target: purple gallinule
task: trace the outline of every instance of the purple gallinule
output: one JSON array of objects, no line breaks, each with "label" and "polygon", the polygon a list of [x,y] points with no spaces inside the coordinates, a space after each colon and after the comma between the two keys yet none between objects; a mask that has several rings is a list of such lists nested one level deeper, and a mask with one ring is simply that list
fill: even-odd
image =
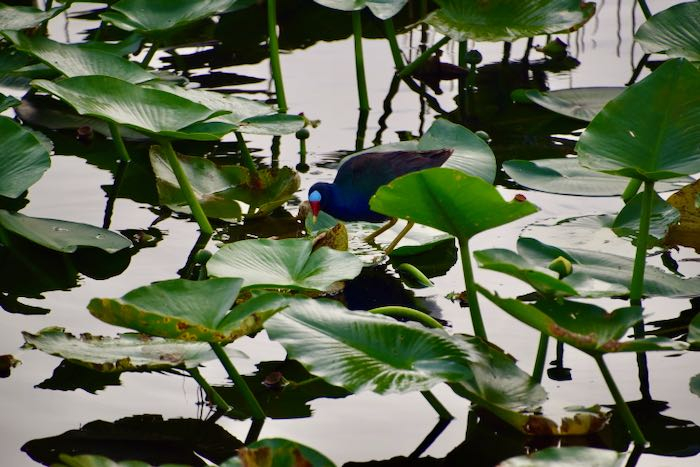
[{"label": "purple gallinule", "polygon": [[[389,222],[364,239],[369,242],[393,226],[398,220],[375,212],[370,209],[369,200],[380,187],[403,175],[424,169],[442,166],[453,153],[453,149],[439,149],[437,150],[374,152],[363,153],[352,157],[340,165],[333,183],[317,182],[309,190],[309,199],[314,217],[321,210],[340,220],[346,221]],[[389,253],[414,224],[410,221],[406,226],[390,244],[385,251]]]}]

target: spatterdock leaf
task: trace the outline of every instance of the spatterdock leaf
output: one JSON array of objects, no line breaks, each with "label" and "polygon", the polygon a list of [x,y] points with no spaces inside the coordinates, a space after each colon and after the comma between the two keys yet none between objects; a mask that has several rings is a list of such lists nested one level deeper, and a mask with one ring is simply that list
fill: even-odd
[{"label": "spatterdock leaf", "polygon": [[698,25],[700,21],[700,3],[691,1],[675,5],[652,16],[635,32],[635,40],[640,43],[646,53],[664,53],[671,57],[682,57],[692,61],[700,61],[700,29]]},{"label": "spatterdock leaf", "polygon": [[273,314],[285,307],[284,298],[276,294],[265,294],[254,298],[230,310],[238,294],[242,281],[236,278],[221,278],[202,281],[190,281],[179,279],[160,282],[133,290],[119,299],[94,298],[87,307],[94,316],[108,323],[129,328],[151,335],[184,340],[227,343],[260,329],[263,321]]},{"label": "spatterdock leaf", "polygon": [[592,87],[590,88],[574,88],[543,92],[535,89],[528,89],[523,91],[523,95],[531,101],[549,110],[565,116],[585,121],[591,121],[600,110],[612,99],[618,96],[626,88],[622,87]]},{"label": "spatterdock leaf", "polygon": [[664,241],[666,245],[681,245],[693,248],[697,251],[700,251],[700,181],[696,181],[679,190],[668,198],[667,202],[678,210],[680,217],[679,222],[670,226],[670,229]]},{"label": "spatterdock leaf", "polygon": [[700,95],[696,90],[700,87],[700,71],[686,60],[676,59],[665,63],[643,80],[630,87],[606,105],[591,122],[579,139],[576,148],[581,164],[594,170],[650,181],[654,181],[698,173],[700,169]]},{"label": "spatterdock leaf", "polygon": [[2,141],[0,148],[0,195],[10,198],[18,197],[38,180],[50,166],[50,158],[47,150],[36,137],[36,135],[7,117],[0,117],[0,137]]},{"label": "spatterdock leaf", "polygon": [[537,207],[526,201],[513,200],[507,203],[497,191],[495,187],[479,178],[470,176],[454,169],[434,168],[405,175],[380,188],[370,201],[370,207],[375,211],[389,216],[401,218],[438,229],[460,238],[470,238],[481,232],[507,223],[538,211]]},{"label": "spatterdock leaf", "polygon": [[13,31],[33,28],[39,25],[43,22],[52,18],[64,10],[66,6],[49,9],[45,11],[34,7],[22,6],[16,6],[0,4],[0,30],[5,31]]},{"label": "spatterdock leaf", "polygon": [[4,228],[43,246],[58,251],[66,253],[74,253],[77,248],[82,246],[99,248],[105,251],[112,253],[131,246],[131,242],[120,234],[104,229],[84,224],[52,219],[28,217],[18,213],[0,210],[0,225]]},{"label": "spatterdock leaf", "polygon": [[225,245],[207,262],[207,269],[210,275],[220,277],[239,277],[243,279],[245,287],[268,287],[302,289],[326,290],[336,281],[352,279],[358,275],[362,268],[362,262],[350,253],[323,247],[313,251],[313,241],[309,239],[288,239],[280,240],[255,239],[241,241]]},{"label": "spatterdock leaf", "polygon": [[167,339],[139,334],[122,334],[116,338],[84,334],[78,337],[66,332],[61,328],[46,328],[35,334],[22,332],[27,345],[47,353],[100,372],[153,371],[177,367],[192,368],[217,357],[206,343]]}]

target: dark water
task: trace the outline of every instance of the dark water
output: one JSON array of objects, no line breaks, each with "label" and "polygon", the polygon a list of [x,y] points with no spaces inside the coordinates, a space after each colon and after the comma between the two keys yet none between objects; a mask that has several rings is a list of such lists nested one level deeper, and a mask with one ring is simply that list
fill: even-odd
[{"label": "dark water", "polygon": [[[195,432],[204,428],[196,421],[206,416],[196,384],[187,377],[158,374],[123,374],[92,394],[82,389],[67,390],[36,388],[56,372],[61,360],[36,351],[19,350],[23,342],[21,331],[35,332],[46,326],[61,326],[74,333],[113,335],[121,331],[91,317],[85,307],[92,297],[116,297],[144,284],[177,276],[198,236],[195,223],[169,217],[156,225],[162,237],[155,248],[140,249],[122,274],[100,281],[77,272],[67,284],[44,292],[42,298],[23,298],[21,303],[51,310],[43,315],[0,314],[0,354],[12,354],[24,362],[8,378],[0,380],[0,466],[34,465],[22,446],[40,460],[53,448],[39,441],[85,427],[101,434],[127,423],[101,424],[154,413],[158,416],[131,420],[143,430]],[[340,463],[390,459],[412,454],[438,422],[436,414],[419,394],[388,396],[361,394],[339,399],[318,399],[311,402],[312,418],[266,421],[259,437],[286,437],[313,447]],[[322,122],[308,141],[310,171],[302,176],[301,200],[312,182],[332,179],[338,158],[358,145],[358,117],[352,39],[320,41],[281,56],[290,113],[302,112]],[[659,402],[640,419],[643,430],[652,430],[659,440],[637,465],[698,465],[700,400],[688,390],[688,380],[700,371],[698,354],[649,354],[652,396]],[[631,43],[632,32],[643,20],[639,10],[633,18],[633,1],[600,1],[598,16],[577,34],[565,38],[579,64],[574,70],[544,73],[550,89],[591,86],[619,86],[628,81],[642,52]],[[30,191],[24,214],[102,225],[107,201],[104,189],[113,183],[113,173],[67,151],[52,158],[52,169]],[[382,143],[397,141],[399,131],[419,132],[428,128],[437,115],[403,84],[391,102],[392,112],[386,117],[383,104],[391,83],[393,64],[386,41],[366,39],[364,46],[371,107],[363,147],[380,137]],[[470,421],[470,435],[465,442],[470,404],[442,385],[433,391],[456,417],[423,454],[456,465],[466,465],[460,459],[482,459],[483,466],[522,452],[558,441],[533,442],[515,437],[495,438],[496,426]],[[533,217],[476,237],[471,248],[513,247],[520,231],[533,222],[581,215],[617,212],[622,204],[616,200],[566,197],[530,192],[527,198],[543,210]],[[543,381],[551,397],[548,407],[555,411],[570,405],[612,404],[612,400],[592,359],[573,349],[567,349],[566,366],[572,368],[574,381]],[[483,314],[493,342],[519,358],[519,365],[527,371],[532,367],[538,334],[483,301]],[[457,332],[472,332],[466,311],[444,296],[463,287],[459,266],[435,280],[435,287],[416,292],[418,302],[429,306]],[[524,144],[528,120],[503,127],[489,121],[497,157],[535,158],[566,150],[571,145]],[[145,193],[136,199],[116,198],[110,229],[147,229],[156,219]],[[233,344],[251,357],[235,361],[240,372],[253,372],[258,362],[284,360],[285,351],[262,334]],[[607,360],[627,401],[640,399],[634,355],[612,355]],[[244,441],[251,422],[222,418],[217,423],[223,430],[206,435],[225,446],[223,456],[238,445],[228,435]],[[268,62],[255,63],[231,67],[229,71],[266,80],[244,86],[253,98],[262,98],[269,87]],[[690,306],[688,301],[659,298],[645,301],[655,320],[675,317]],[[51,23],[51,34],[58,40],[80,40],[79,33],[92,23],[58,18]],[[477,281],[514,296],[529,289],[498,274],[479,270]],[[280,165],[294,166],[298,161],[298,143],[292,135],[280,140]],[[476,44],[484,57],[483,77],[502,59],[502,44]],[[595,439],[563,441],[567,444],[587,443],[618,448],[625,445],[612,430]],[[218,362],[211,362],[201,371],[211,383],[226,384],[226,377]],[[454,108],[454,86],[444,81],[437,101],[445,110]],[[267,161],[273,144],[271,137],[253,137],[249,141]],[[138,445],[133,429],[124,428],[123,443],[116,447],[124,453]],[[419,31],[398,38],[403,50],[419,45]],[[681,272],[689,276],[700,274],[697,262],[680,262]],[[514,42],[511,59],[522,57],[525,40]],[[650,6],[656,12],[676,2],[659,1]],[[413,465],[432,463],[426,458],[394,464]],[[452,60],[457,51],[447,48],[443,60]],[[621,243],[617,254],[631,252],[631,246]],[[614,300],[599,300],[606,307],[621,306]],[[689,251],[681,251],[676,258],[698,257]],[[605,239],[587,239],[593,249]],[[288,209],[294,214],[299,199],[291,201]],[[165,443],[162,450],[175,452],[176,446]],[[179,50],[181,56],[206,49]],[[184,417],[192,425],[174,427]],[[72,447],[89,443],[71,438]],[[562,131],[561,139],[572,141],[572,136]],[[173,422],[162,426],[158,417]],[[543,58],[533,51],[531,61]]]}]

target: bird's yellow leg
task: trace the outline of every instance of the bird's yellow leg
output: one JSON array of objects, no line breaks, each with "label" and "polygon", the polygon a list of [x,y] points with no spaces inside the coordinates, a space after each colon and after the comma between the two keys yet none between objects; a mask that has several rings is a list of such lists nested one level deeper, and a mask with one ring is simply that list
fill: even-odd
[{"label": "bird's yellow leg", "polygon": [[407,224],[391,243],[387,247],[384,252],[387,254],[391,253],[396,246],[399,242],[408,232],[415,224],[415,223],[409,220]]},{"label": "bird's yellow leg", "polygon": [[378,236],[388,230],[396,224],[397,220],[397,218],[391,218],[386,224],[382,226],[366,237],[365,237],[364,241],[367,242],[371,242]]}]

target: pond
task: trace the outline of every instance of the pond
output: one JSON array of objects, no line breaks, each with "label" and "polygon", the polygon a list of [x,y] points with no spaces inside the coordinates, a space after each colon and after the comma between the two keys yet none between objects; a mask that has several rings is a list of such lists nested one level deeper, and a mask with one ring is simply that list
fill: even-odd
[{"label": "pond", "polygon": [[[289,115],[303,114],[309,120],[305,167],[301,166],[296,128],[280,136],[250,132],[242,134],[258,167],[288,167],[299,170],[300,184],[284,203],[267,214],[239,221],[212,220],[213,238],[201,240],[199,224],[190,216],[166,208],[154,176],[148,140],[123,131],[132,162],[120,163],[113,141],[95,129],[88,142],[76,139],[76,128],[90,124],[51,110],[58,100],[46,100],[47,83],[27,95],[30,80],[20,73],[0,75],[0,93],[24,100],[22,105],[2,112],[52,140],[51,167],[16,201],[3,197],[1,208],[28,216],[76,222],[123,233],[134,245],[116,253],[81,247],[74,253],[59,253],[17,236],[2,236],[0,353],[22,361],[0,383],[2,466],[51,465],[61,453],[103,455],[115,460],[139,459],[152,464],[218,465],[251,439],[285,438],[315,449],[339,465],[467,465],[495,465],[507,459],[556,446],[586,446],[631,453],[633,447],[618,408],[602,430],[578,436],[526,436],[440,382],[430,391],[454,418],[442,420],[421,391],[349,391],[314,380],[284,398],[261,383],[276,371],[297,382],[310,377],[296,361],[284,361],[300,344],[275,337],[286,324],[277,315],[274,327],[236,340],[225,348],[244,352],[248,358],[232,354],[237,370],[246,378],[269,416],[261,426],[244,413],[216,414],[199,385],[186,371],[99,373],[26,346],[24,334],[55,326],[75,335],[115,336],[130,331],[91,316],[93,298],[116,298],[154,282],[189,277],[195,254],[202,246],[212,253],[239,240],[303,236],[304,224],[295,218],[311,184],[332,181],[344,156],[377,145],[417,139],[432,131],[436,121],[461,123],[472,131],[485,131],[497,163],[496,187],[505,201],[523,194],[539,211],[472,237],[469,250],[516,249],[519,237],[530,237],[563,249],[583,249],[628,257],[630,270],[636,247],[628,237],[619,237],[603,224],[626,205],[619,196],[570,196],[525,188],[526,182],[503,170],[504,161],[567,158],[587,124],[510,96],[515,89],[557,90],[624,86],[647,78],[665,57],[656,53],[648,63],[634,34],[646,19],[635,0],[598,0],[594,16],[575,32],[503,42],[466,42],[482,54],[466,113],[460,115],[458,79],[426,80],[412,87],[395,78],[394,59],[381,22],[367,8],[362,11],[364,65],[370,111],[359,111],[352,15],[306,0],[288,0],[278,4],[280,63]],[[649,387],[640,386],[637,352],[620,352],[605,359],[649,444],[643,451],[629,454],[638,466],[692,466],[700,462],[700,400],[697,381],[700,365],[697,347],[678,347],[698,309],[699,288],[685,281],[686,293],[661,293],[643,300],[646,332],[677,339],[666,351],[646,352]],[[163,39],[149,66],[213,90],[272,104],[276,95],[268,57],[265,3],[252,1],[214,19],[206,19]],[[350,250],[365,265],[360,275],[347,281],[340,296],[349,309],[362,310],[394,305],[419,309],[443,324],[449,335],[474,334],[472,317],[464,299],[464,273],[454,242],[423,259],[407,257],[430,277],[431,286],[419,288],[399,273],[400,255],[389,260],[379,247],[361,241],[372,225],[348,222]],[[548,396],[541,411],[559,417],[575,406],[582,413],[615,410],[615,401],[592,354],[567,344],[560,366],[554,338],[549,341],[541,384]],[[529,374],[536,365],[541,329],[524,324],[481,294],[479,301],[489,343],[516,358],[518,367]],[[444,36],[420,22],[424,8],[434,12],[436,3],[410,0],[394,18],[398,44],[407,63],[420,56],[420,46],[436,44]],[[57,42],[78,43],[94,39],[105,4],[76,2],[48,22],[48,36]],[[226,164],[245,164],[235,133],[229,132],[218,142],[172,139],[176,151]],[[700,276],[700,258],[692,247],[652,248],[646,262],[672,276],[671,265],[688,281]],[[505,298],[533,293],[531,285],[473,261],[477,283]],[[236,408],[245,405],[220,361],[205,362],[198,371]],[[418,224],[398,246],[423,245],[443,232]],[[601,294],[583,301],[611,310],[628,306],[628,300]],[[442,47],[441,62],[458,64],[459,46],[452,40]],[[568,46],[553,57],[535,49],[556,38]],[[111,25],[99,30],[101,40],[116,41],[128,36]],[[13,45],[27,53],[12,31],[4,39],[2,61]],[[661,0],[650,5],[654,14],[682,2]],[[59,75],[47,68],[31,78],[50,80]],[[130,56],[134,63],[146,59],[147,46]],[[386,232],[378,240],[384,247],[393,237]],[[698,104],[698,86],[687,97]],[[404,226],[401,220],[392,230],[395,235]]]}]

